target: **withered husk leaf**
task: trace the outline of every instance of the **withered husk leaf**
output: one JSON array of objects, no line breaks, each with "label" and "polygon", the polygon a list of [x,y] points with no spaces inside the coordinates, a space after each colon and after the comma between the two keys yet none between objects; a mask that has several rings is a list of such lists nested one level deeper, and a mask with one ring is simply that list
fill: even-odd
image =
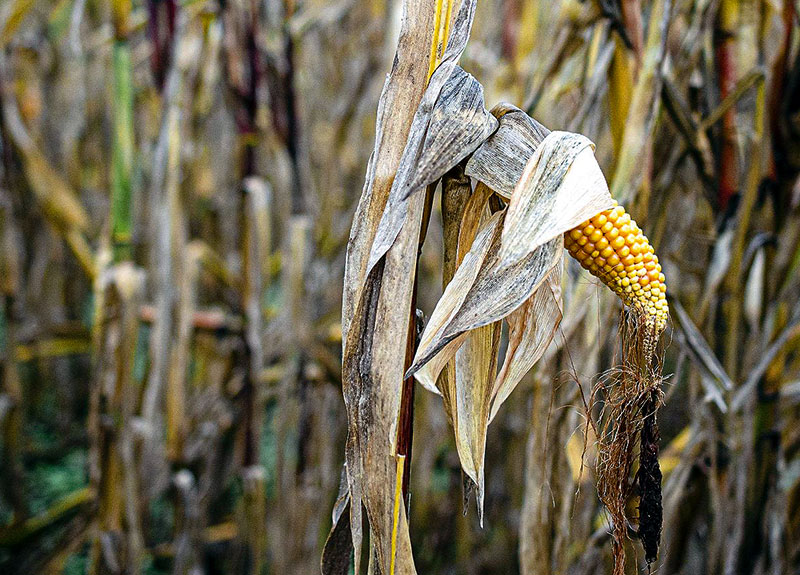
[{"label": "withered husk leaf", "polygon": [[472,155],[465,168],[466,175],[477,179],[506,199],[510,198],[523,173],[524,168],[540,143],[550,132],[547,128],[518,108],[510,104],[502,103],[492,108],[491,112],[499,121],[499,127]]}]

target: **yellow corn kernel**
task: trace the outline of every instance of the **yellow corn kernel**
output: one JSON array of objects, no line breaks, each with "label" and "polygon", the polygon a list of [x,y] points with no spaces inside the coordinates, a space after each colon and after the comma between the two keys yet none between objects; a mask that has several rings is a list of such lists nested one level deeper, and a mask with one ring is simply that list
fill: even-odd
[{"label": "yellow corn kernel", "polygon": [[598,277],[622,299],[625,304],[636,308],[647,315],[659,332],[665,328],[668,316],[668,307],[666,296],[665,278],[654,249],[637,224],[631,219],[622,206],[616,205],[611,209],[596,215],[565,234],[565,246],[571,255],[577,259],[583,267]]}]

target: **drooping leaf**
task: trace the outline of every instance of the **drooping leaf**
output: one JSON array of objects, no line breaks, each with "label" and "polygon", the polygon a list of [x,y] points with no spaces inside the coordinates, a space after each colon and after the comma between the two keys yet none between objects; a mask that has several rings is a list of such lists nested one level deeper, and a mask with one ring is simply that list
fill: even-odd
[{"label": "drooping leaf", "polygon": [[[459,251],[459,238],[465,211],[470,203],[473,192],[470,180],[464,173],[463,166],[458,165],[442,178],[441,205],[443,236],[442,290],[446,289],[454,274],[460,262]],[[436,384],[443,397],[443,401],[448,417],[452,425],[451,406],[454,402],[455,388],[455,363],[451,360],[440,374]],[[470,243],[474,237],[473,233]]]},{"label": "drooping leaf", "polygon": [[508,345],[503,365],[495,380],[492,392],[492,401],[489,422],[494,418],[502,404],[525,375],[541,357],[549,345],[562,318],[561,277],[563,262],[559,261],[551,272],[542,288],[534,292],[532,296],[506,318],[509,326]]},{"label": "drooping leaf", "polygon": [[351,556],[353,552],[352,535],[348,520],[350,508],[350,499],[345,466],[342,473],[338,495],[332,511],[332,526],[324,546],[320,564],[321,575],[348,575]]},{"label": "drooping leaf", "polygon": [[462,293],[474,274],[474,268],[458,269],[453,279],[459,289],[446,290],[426,329],[410,372],[415,372],[461,333],[502,319],[521,305],[535,290],[557,262],[556,254],[560,256],[561,234],[588,218],[613,206],[607,187],[591,151],[591,143],[585,138],[576,134],[558,132],[548,135],[530,158],[511,198],[499,243],[495,241],[467,294]]},{"label": "drooping leaf", "polygon": [[465,174],[480,181],[505,198],[510,198],[521,177],[526,164],[540,143],[549,134],[549,130],[518,108],[510,104],[502,103],[495,106],[490,112],[499,119],[499,127],[472,155],[465,168]]},{"label": "drooping leaf", "polygon": [[528,163],[509,204],[503,236],[500,258],[505,262],[514,262],[553,238],[560,235],[600,212],[614,206],[603,175],[593,153],[593,146],[587,138],[578,134],[563,132],[551,132],[542,142]]},{"label": "drooping leaf", "polygon": [[406,147],[391,190],[371,251],[368,267],[370,270],[392,245],[405,220],[411,195],[438,179],[476,149],[498,126],[497,120],[484,108],[483,89],[477,80],[459,67],[444,63],[434,73],[415,117]]},{"label": "drooping leaf", "polygon": [[[605,181],[592,152],[591,142],[577,134],[553,132],[538,143],[534,124],[521,118],[513,123],[502,119],[519,114],[513,111],[501,115],[501,124],[506,126],[505,142],[515,141],[514,125],[521,126],[531,155],[524,164],[506,144],[498,147],[509,151],[500,161],[484,148],[483,162],[491,166],[515,166],[519,174],[508,207],[484,223],[436,307],[426,328],[409,374],[413,373],[425,387],[432,389],[438,374],[455,357],[455,388],[446,392],[462,469],[475,485],[481,517],[484,489],[484,458],[487,427],[501,405],[548,347],[562,316],[560,288],[563,252],[563,233],[588,218],[613,206]],[[503,318],[509,323],[509,345],[502,370],[495,372],[500,322]],[[463,247],[469,244],[471,230],[478,226],[475,212],[466,207],[462,223]],[[482,207],[491,191],[482,182],[471,198]],[[481,171],[481,163],[471,159],[474,174]],[[500,173],[500,168],[483,169],[486,174]]]},{"label": "drooping leaf", "polygon": [[[476,280],[491,248],[498,240],[503,213],[498,213],[488,220],[476,237],[469,252],[465,256],[434,310],[423,332],[418,349],[422,350],[437,346],[437,337],[453,320],[463,304]],[[436,386],[436,379],[448,360],[454,356],[458,346],[454,345],[449,348],[450,352],[417,372],[415,377],[427,389],[435,393],[440,393]],[[441,349],[451,341],[455,340],[457,336],[437,348]],[[412,365],[412,371],[408,375],[416,371]],[[418,365],[416,359],[414,365]]]},{"label": "drooping leaf", "polygon": [[[501,329],[501,322],[497,322],[466,333],[450,343],[455,355],[446,352],[441,354],[442,358],[450,357],[445,368],[441,370],[436,384],[443,397],[444,406],[454,430],[455,442],[464,473],[473,486],[476,493],[480,521],[483,521],[484,470],[484,457],[486,442],[486,431],[493,384],[497,370],[497,360]],[[486,203],[492,192],[483,184],[479,184],[474,193],[462,170],[460,179],[446,178],[443,182],[443,193],[442,198],[444,230],[444,270],[445,288],[454,274],[456,267],[465,258],[474,242],[481,222],[485,224],[490,217]],[[422,369],[430,367],[438,371],[435,358]],[[455,202],[455,194],[460,194],[460,202]]]},{"label": "drooping leaf", "polygon": [[489,419],[493,384],[497,371],[497,358],[500,340],[501,322],[498,321],[468,332],[463,343],[455,353],[456,395],[454,416],[455,442],[463,470],[475,484],[479,517],[479,522],[483,524],[484,478],[484,461],[486,445],[486,436]]}]

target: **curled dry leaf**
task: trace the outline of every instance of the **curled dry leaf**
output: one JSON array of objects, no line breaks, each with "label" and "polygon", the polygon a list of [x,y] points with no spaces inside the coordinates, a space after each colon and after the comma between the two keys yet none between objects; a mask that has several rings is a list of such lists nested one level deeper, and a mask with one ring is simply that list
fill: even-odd
[{"label": "curled dry leaf", "polygon": [[[464,174],[463,165],[458,165],[442,178],[441,206],[443,238],[442,290],[446,289],[463,257],[469,249],[469,244],[464,250],[459,250],[459,243],[465,212],[472,203],[470,199],[474,196],[470,179]],[[450,422],[453,423],[452,410],[455,394],[455,361],[450,361],[442,372],[437,382],[437,386],[442,395],[445,409]],[[473,232],[470,237],[470,245],[477,231],[477,220]]]},{"label": "curled dry leaf", "polygon": [[679,344],[685,351],[692,362],[699,368],[701,375],[701,382],[706,393],[706,399],[714,402],[723,413],[727,412],[728,408],[725,397],[733,387],[733,383],[708,343],[689,315],[680,303],[673,299],[670,306],[675,313],[676,322],[675,327],[676,338]]},{"label": "curled dry leaf", "polygon": [[[467,265],[467,258],[453,278],[454,286],[446,290],[436,307],[426,328],[409,374],[413,374],[462,333],[502,319],[522,305],[540,285],[561,258],[562,234],[579,222],[608,208],[613,203],[605,183],[595,178],[602,175],[590,150],[588,140],[574,134],[558,132],[548,136],[530,159],[512,197],[500,235],[495,229],[490,250],[477,262],[472,257]],[[477,257],[487,248],[476,239],[471,253]],[[587,172],[598,188],[588,191],[584,178]],[[537,225],[548,231],[530,230],[530,225]],[[499,223],[487,224],[483,231],[490,227],[498,227]],[[473,265],[482,265],[476,276]],[[514,208],[520,201],[531,204]],[[553,213],[554,206],[559,206],[561,213]]]},{"label": "curled dry leaf", "polygon": [[561,278],[563,263],[561,259],[550,273],[541,289],[536,290],[532,296],[506,318],[509,326],[508,347],[503,365],[495,380],[492,392],[492,403],[489,422],[494,418],[502,404],[525,375],[543,355],[553,337],[562,317]]},{"label": "curled dry leaf", "polygon": [[475,484],[480,525],[483,524],[484,475],[484,458],[486,446],[487,425],[493,392],[493,384],[497,370],[497,361],[502,323],[498,321],[467,332],[465,339],[455,355],[455,405],[452,406],[456,445],[463,470]]},{"label": "curled dry leaf", "polygon": [[407,216],[409,200],[412,195],[437,180],[475,150],[497,128],[498,122],[484,107],[483,88],[475,78],[457,66],[444,63],[434,72],[414,119],[408,141],[390,192],[388,200],[373,243],[367,270],[371,269],[393,244]]},{"label": "curled dry leaf", "polygon": [[531,158],[510,201],[502,240],[501,259],[505,262],[511,263],[530,253],[544,243],[560,235],[602,211],[614,207],[605,179],[593,153],[593,144],[582,135],[565,132],[552,132],[547,136]]},{"label": "curled dry leaf", "polygon": [[510,104],[502,103],[493,107],[491,112],[499,121],[499,127],[472,155],[465,168],[466,175],[484,183],[495,192],[506,199],[510,198],[522,175],[524,168],[538,146],[550,131],[518,108]]},{"label": "curled dry leaf", "polygon": [[[431,377],[430,385],[435,381],[436,387],[442,394],[444,406],[455,433],[455,441],[460,460],[470,487],[474,487],[478,498],[478,507],[481,523],[482,519],[484,474],[484,457],[486,438],[486,422],[491,399],[492,388],[497,368],[497,359],[501,328],[501,322],[496,322],[468,332],[450,344],[456,349],[455,354],[442,353],[442,359],[450,358],[445,369],[435,368],[441,372],[438,378]],[[446,264],[444,278],[447,286],[458,264],[468,255],[481,223],[485,223],[491,218],[487,204],[491,191],[482,184],[472,193],[468,178],[446,177],[443,183],[443,221],[449,218],[459,220],[445,226],[445,231],[452,231],[445,239],[445,260]],[[449,209],[456,194],[460,196],[460,210]],[[425,365],[424,370],[436,362]],[[495,220],[502,214],[495,214]]]},{"label": "curled dry leaf", "polygon": [[424,369],[428,361],[418,361],[421,351],[427,349],[441,350],[455,339],[464,334],[457,334],[448,341],[441,344],[441,330],[453,321],[467,298],[493,243],[497,242],[503,213],[497,213],[490,219],[476,236],[471,248],[464,258],[436,306],[422,334],[417,354],[408,375],[414,374],[419,368],[416,378],[426,389],[439,394],[436,384],[436,379],[444,366],[455,353],[457,345],[450,348],[451,353],[443,353],[441,357],[434,359],[435,351],[426,359],[434,361]]}]

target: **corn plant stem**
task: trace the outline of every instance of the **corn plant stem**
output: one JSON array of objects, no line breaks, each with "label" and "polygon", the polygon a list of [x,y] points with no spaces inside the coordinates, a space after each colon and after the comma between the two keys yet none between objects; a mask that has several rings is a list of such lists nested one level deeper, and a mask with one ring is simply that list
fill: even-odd
[{"label": "corn plant stem", "polygon": [[[181,127],[179,105],[182,76],[173,56],[161,95],[162,118],[156,147],[154,151],[150,198],[153,208],[150,212],[149,232],[156,240],[150,250],[149,259],[155,291],[155,307],[150,310],[140,310],[140,320],[148,321],[148,314],[153,327],[151,334],[151,366],[143,396],[141,413],[144,419],[152,425],[161,417],[160,407],[167,376],[173,326],[172,311],[175,297],[172,276],[176,265],[173,254],[178,252],[172,247],[182,239],[174,226],[175,220],[169,206],[178,193],[181,169]],[[180,17],[174,38],[180,39],[186,18]]]},{"label": "corn plant stem", "polygon": [[133,8],[131,0],[114,0],[111,4],[111,14],[114,31],[114,44],[112,52],[113,84],[112,94],[114,106],[114,128],[111,164],[111,231],[114,260],[118,262],[131,259],[133,255],[131,242],[133,234],[131,196],[131,184],[133,169],[134,148],[133,107],[133,68],[129,41],[131,13]]},{"label": "corn plant stem", "polygon": [[[403,463],[404,467],[402,477],[402,491],[405,504],[408,508],[409,500],[409,484],[412,453],[414,401],[414,377],[412,376],[403,380],[401,392],[401,402],[398,427],[397,455],[405,458]],[[419,258],[426,235],[431,213],[433,196],[436,185],[432,183],[426,191],[426,201],[422,219],[417,259],[407,335],[404,369],[404,373],[411,367],[418,343],[418,330],[416,309],[418,285]]]},{"label": "corn plant stem", "polygon": [[631,48],[635,56],[637,70],[641,65],[644,49],[644,32],[642,18],[642,13],[641,0],[623,0],[621,3],[622,23],[625,29],[627,36],[632,44]]},{"label": "corn plant stem", "polygon": [[618,34],[613,34],[613,40],[615,51],[609,71],[608,94],[610,125],[614,147],[614,157],[619,158],[623,139],[626,119],[630,106],[633,87],[633,72],[628,51],[623,40]]},{"label": "corn plant stem", "polygon": [[[414,379],[413,376],[404,379],[401,386],[401,402],[398,420],[398,432],[396,444],[396,456],[402,457],[403,470],[397,472],[402,483],[402,494],[406,508],[409,503],[409,484],[413,435]],[[405,373],[412,365],[417,345],[417,321],[416,306],[418,286],[419,258],[427,231],[436,183],[427,186],[426,200],[418,244],[418,249],[407,332],[406,349],[403,372]],[[441,0],[436,0],[433,35],[429,60],[428,79],[434,72],[446,47],[453,0],[444,0],[446,7]],[[445,21],[442,26],[443,8]],[[442,47],[439,53],[440,42]]]},{"label": "corn plant stem", "polygon": [[764,82],[758,84],[756,100],[754,123],[751,150],[751,163],[748,171],[745,191],[739,211],[740,215],[732,248],[732,257],[727,289],[733,294],[729,316],[730,328],[727,332],[726,370],[731,376],[735,377],[737,373],[737,362],[742,354],[736,353],[739,343],[743,298],[744,272],[742,268],[746,240],[752,213],[754,211],[762,175],[761,156],[764,128],[764,116],[766,96]]},{"label": "corn plant stem", "polygon": [[[3,143],[1,160],[3,169],[0,181],[0,244],[3,248],[0,263],[6,273],[0,280],[0,291],[3,297],[2,320],[0,324],[0,335],[5,342],[5,356],[2,363],[0,389],[7,397],[11,404],[5,419],[1,418],[3,446],[3,463],[0,473],[4,495],[12,508],[15,521],[24,519],[27,514],[23,489],[24,468],[20,457],[21,447],[20,443],[24,420],[24,398],[16,356],[17,339],[16,334],[17,320],[14,306],[19,288],[19,255],[15,245],[6,240],[14,223],[13,204],[9,192],[8,180],[13,160],[3,110],[3,99],[0,97],[0,139]],[[5,87],[0,77],[0,94]]]},{"label": "corn plant stem", "polygon": [[[175,36],[177,5],[176,0],[147,0],[148,18],[148,32],[153,49],[151,53],[151,65],[158,90],[163,91],[169,67],[172,60],[172,46]],[[168,29],[163,29],[165,23]]]},{"label": "corn plant stem", "polygon": [[241,394],[243,420],[241,430],[243,435],[242,466],[248,467],[257,463],[259,459],[259,444],[260,430],[256,428],[260,420],[256,412],[256,382],[253,378],[251,339],[248,335],[250,331],[246,312],[251,291],[247,277],[250,267],[247,206],[247,200],[244,180],[256,173],[256,151],[257,139],[253,137],[256,131],[256,117],[258,110],[258,88],[261,76],[261,68],[257,42],[257,14],[254,10],[254,3],[251,3],[248,22],[244,40],[244,51],[249,69],[247,85],[238,85],[229,78],[229,85],[236,96],[243,121],[239,128],[239,137],[241,148],[239,164],[240,195],[238,209],[238,229],[241,230],[240,247],[242,261],[245,272],[242,284],[241,296],[236,304],[237,314],[244,318],[241,353],[238,354],[238,362],[241,366],[244,377]]},{"label": "corn plant stem", "polygon": [[[88,572],[92,574],[104,573],[109,562],[123,565],[132,572],[138,572],[144,544],[138,512],[138,480],[133,460],[132,437],[129,426],[133,415],[136,391],[133,380],[133,368],[139,325],[138,314],[143,285],[143,273],[129,265],[123,264],[109,269],[108,278],[95,282],[95,312],[93,374],[90,401],[90,487],[96,491],[98,504]],[[102,544],[109,536],[115,542],[111,547]],[[113,387],[102,385],[107,381],[113,381]],[[108,254],[100,259],[108,261]]]},{"label": "corn plant stem", "polygon": [[[722,0],[719,8],[717,24],[717,36],[715,50],[716,63],[720,92],[719,96],[722,101],[733,91],[736,81],[736,54],[735,35],[738,22],[738,0]],[[719,209],[725,210],[730,200],[737,191],[738,185],[738,175],[736,139],[735,110],[731,108],[724,113],[721,134],[721,146],[718,163],[718,179],[717,202]]]},{"label": "corn plant stem", "polygon": [[115,42],[113,49],[113,75],[114,123],[114,140],[112,156],[112,231],[114,255],[115,261],[123,261],[132,258],[132,220],[131,189],[134,149],[132,68],[131,53],[127,38],[119,38]]},{"label": "corn plant stem", "polygon": [[18,525],[3,528],[0,532],[0,546],[10,547],[22,544],[41,533],[64,518],[80,510],[80,508],[92,502],[94,498],[94,493],[90,488],[86,487],[78,490],[65,497],[40,514],[30,518]]},{"label": "corn plant stem", "polygon": [[518,23],[520,19],[521,5],[520,0],[512,0],[504,3],[502,17],[501,40],[501,48],[503,57],[511,61],[515,59],[517,48],[517,43],[519,34],[518,27]]},{"label": "corn plant stem", "polygon": [[[404,457],[402,479],[402,491],[406,506],[408,504],[408,491],[412,451],[414,404],[414,393],[415,389],[413,376],[403,380],[401,395],[401,400],[398,430],[397,453],[399,457]],[[415,276],[411,305],[411,312],[409,320],[406,347],[404,372],[412,365],[417,343],[416,314],[416,304],[418,283]]]},{"label": "corn plant stem", "polygon": [[782,104],[788,83],[787,74],[791,56],[795,27],[794,23],[796,14],[794,2],[786,1],[783,5],[783,10],[781,16],[784,27],[784,32],[779,52],[772,65],[772,79],[770,87],[768,104],[769,110],[769,128],[772,141],[772,152],[770,169],[771,175],[775,180],[779,177],[779,170],[778,163],[782,161],[776,156],[785,154],[785,138],[781,132],[782,116]]},{"label": "corn plant stem", "polygon": [[23,428],[24,400],[17,363],[13,351],[15,347],[15,326],[16,322],[13,309],[14,297],[10,295],[4,295],[4,319],[6,350],[6,355],[3,362],[2,379],[2,390],[8,397],[11,402],[10,411],[2,422],[3,452],[2,481],[5,498],[9,501],[13,510],[15,522],[25,519],[27,511],[24,501],[23,482],[24,470],[20,456],[21,442]]}]

